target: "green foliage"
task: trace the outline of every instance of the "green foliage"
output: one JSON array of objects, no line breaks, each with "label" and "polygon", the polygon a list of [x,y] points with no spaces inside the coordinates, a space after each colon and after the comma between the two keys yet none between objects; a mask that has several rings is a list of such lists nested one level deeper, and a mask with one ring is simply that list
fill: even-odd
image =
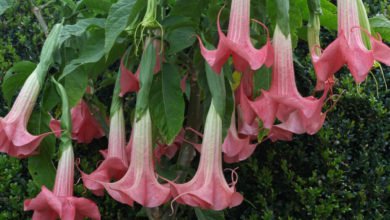
[{"label": "green foliage", "polygon": [[161,75],[156,77],[151,88],[150,97],[150,109],[153,125],[157,127],[159,133],[163,143],[171,144],[174,140],[174,139],[181,130],[184,119],[184,115],[185,105],[182,92],[180,86],[180,76],[178,71],[176,67],[170,64],[164,64]]},{"label": "green foliage", "polygon": [[[389,145],[390,133],[390,92],[385,90],[383,80],[376,68],[372,74],[377,78],[379,94],[372,77],[358,87],[345,72],[339,77],[334,92],[340,94],[346,90],[333,110],[329,112],[324,128],[315,136],[302,135],[294,137],[293,142],[261,143],[251,158],[239,164],[232,164],[231,168],[240,167],[237,171],[240,177],[236,188],[244,194],[246,200],[238,207],[220,212],[208,211],[179,206],[179,219],[367,219],[389,219],[390,183]],[[49,26],[65,17],[65,24],[59,41],[64,45],[59,54],[53,56],[57,64],[49,73],[59,79],[66,89],[71,107],[84,97],[96,110],[103,123],[110,103],[115,79],[112,73],[118,69],[118,60],[128,48],[132,65],[138,65],[140,58],[139,54],[133,53],[137,45],[128,46],[135,37],[134,30],[144,11],[146,1],[82,0],[77,2],[67,1],[53,1],[41,11]],[[201,104],[208,107],[211,96],[220,95],[222,90],[226,90],[226,97],[217,97],[224,120],[224,131],[230,124],[233,92],[227,79],[232,77],[224,68],[225,78],[209,73],[211,68],[205,70],[194,35],[199,34],[216,46],[217,41],[216,16],[224,2],[217,0],[206,1],[168,0],[165,6],[170,10],[159,16],[164,29],[164,51],[166,62],[160,73],[153,75],[152,49],[146,49],[149,60],[142,59],[141,75],[147,71],[153,80],[141,78],[141,83],[151,84],[151,93],[145,94],[146,106],[150,103],[153,122],[159,131],[159,141],[170,143],[188,118],[184,118],[185,106],[179,83],[181,76],[198,70]],[[0,10],[0,67],[2,82],[2,93],[0,103],[11,103],[13,97],[39,58],[39,52],[45,37],[31,10],[31,1],[13,1],[12,6]],[[23,200],[35,196],[39,191],[38,185],[52,186],[56,162],[55,141],[51,134],[40,147],[41,155],[25,160],[18,160],[0,154],[0,219],[28,219],[33,212],[23,212]],[[308,96],[313,90],[314,77],[305,42],[304,28],[309,16],[306,0],[290,0],[290,26],[294,44],[299,45],[296,50],[296,76],[300,91]],[[126,219],[143,218],[147,217],[147,210],[137,205],[132,208],[114,201],[110,196],[97,197],[86,191],[78,180],[80,176],[76,171],[75,184],[75,195],[90,198],[99,206],[103,219]],[[42,92],[38,108],[45,111],[35,111],[30,122],[29,130],[34,133],[46,132],[49,118],[48,111],[58,112],[59,98],[53,85],[48,79]],[[80,168],[87,173],[92,172],[103,158],[98,151],[107,148],[107,140],[103,138],[88,145],[75,145],[75,155],[81,159]],[[373,31],[380,33],[385,40],[389,40],[388,33],[389,6],[387,0],[366,0],[365,4],[370,15],[381,14],[370,19]],[[321,0],[322,11],[321,24],[325,28],[321,36],[325,45],[334,38],[337,22],[335,1]],[[276,21],[276,8],[272,5],[275,1],[253,1],[251,18],[259,18],[272,29]],[[263,68],[255,74],[255,90],[268,89],[271,76],[269,69]],[[134,94],[124,97],[124,107],[127,123],[131,120],[136,100]],[[260,35],[256,25],[251,34],[257,47],[264,42],[263,31]],[[163,161],[159,169],[159,175],[176,173],[171,171],[172,165]],[[228,7],[221,12],[221,25],[224,32],[228,22]],[[3,104],[0,108],[2,117],[8,112],[7,106]],[[84,94],[88,85],[92,89],[91,94]],[[36,0],[35,4],[44,4],[49,1]],[[390,68],[384,70],[388,80]],[[188,169],[193,174],[193,167],[181,168]],[[187,93],[194,87],[186,87]],[[162,209],[170,211],[168,205]],[[3,76],[13,66],[13,70]]]}]

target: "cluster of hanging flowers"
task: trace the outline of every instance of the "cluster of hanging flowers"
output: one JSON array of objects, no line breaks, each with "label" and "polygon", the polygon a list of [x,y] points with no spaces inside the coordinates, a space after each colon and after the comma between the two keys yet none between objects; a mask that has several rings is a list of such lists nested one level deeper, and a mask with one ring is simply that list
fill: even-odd
[{"label": "cluster of hanging flowers", "polygon": [[[153,120],[148,102],[153,77],[161,71],[165,62],[162,50],[163,42],[159,39],[146,38],[140,65],[134,74],[128,67],[128,51],[121,59],[112,99],[109,122],[109,132],[105,133],[102,127],[91,112],[90,106],[82,98],[73,108],[69,108],[66,92],[60,83],[53,81],[62,99],[61,120],[52,119],[50,123],[51,132],[33,136],[27,130],[27,125],[52,61],[52,56],[57,47],[62,25],[55,25],[44,46],[45,54],[36,68],[24,84],[10,111],[4,118],[0,118],[0,151],[14,157],[22,158],[38,154],[40,142],[48,135],[54,133],[60,140],[60,154],[54,186],[52,190],[44,186],[36,197],[25,201],[24,206],[25,211],[34,210],[33,219],[81,219],[85,217],[100,219],[98,207],[91,200],[75,197],[73,193],[75,163],[72,142],[89,144],[92,140],[108,135],[108,148],[102,151],[103,162],[91,173],[84,172],[79,162],[88,158],[77,159],[76,164],[85,187],[97,196],[103,196],[105,192],[118,202],[132,206],[136,203],[146,207],[157,207],[170,201],[205,209],[222,210],[240,205],[243,201],[243,196],[235,190],[238,176],[235,170],[231,170],[230,180],[225,177],[223,162],[234,163],[247,159],[257,149],[259,130],[267,130],[267,139],[288,141],[292,140],[293,134],[315,134],[322,128],[327,112],[322,109],[332,88],[334,75],[343,65],[347,65],[357,83],[363,82],[376,60],[390,66],[390,48],[360,26],[357,0],[338,0],[338,38],[323,51],[317,50],[320,45],[311,45],[311,55],[317,77],[316,90],[320,91],[321,95],[304,97],[298,91],[295,79],[291,34],[278,23],[274,28],[272,43],[266,26],[258,21],[251,20],[264,28],[266,43],[259,49],[255,48],[250,37],[250,0],[232,0],[227,34],[223,33],[219,21],[222,9],[218,15],[217,25],[219,41],[216,49],[207,49],[199,36],[200,50],[206,64],[206,70],[216,79],[224,78],[224,66],[229,65],[230,56],[233,64],[227,67],[240,74],[238,85],[234,87],[233,104],[228,128],[224,137],[223,123],[225,119],[220,111],[219,100],[213,97],[209,106],[202,133],[190,128],[182,128],[171,144],[160,143],[154,140]],[[163,158],[172,159],[183,144],[193,145],[200,154],[198,168],[193,177],[189,180],[169,179],[156,173],[156,166]],[[127,93],[136,93],[137,97],[134,117],[131,133],[127,143],[123,100]],[[269,90],[254,91],[254,73],[262,67],[272,68],[272,80]],[[161,27],[155,19],[155,4],[148,4],[148,11],[144,21],[140,24],[142,29]],[[186,139],[186,134],[190,129],[203,139],[201,143],[194,143]],[[183,81],[177,82],[185,93],[186,76]],[[365,33],[369,38],[369,46],[362,40]],[[258,92],[262,93],[255,97]]]}]

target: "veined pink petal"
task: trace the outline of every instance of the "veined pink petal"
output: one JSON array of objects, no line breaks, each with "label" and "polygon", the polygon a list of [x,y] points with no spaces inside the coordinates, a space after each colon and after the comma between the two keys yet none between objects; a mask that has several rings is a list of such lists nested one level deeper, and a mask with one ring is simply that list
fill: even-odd
[{"label": "veined pink petal", "polygon": [[[325,90],[321,98],[317,99],[311,96],[307,97],[302,97],[296,88],[293,63],[291,39],[289,34],[286,38],[276,25],[274,36],[275,58],[271,86],[270,91],[263,91],[261,96],[253,102],[250,102],[251,106],[263,122],[264,127],[271,130],[268,136],[272,140],[290,140],[292,133],[301,134],[303,133],[314,134],[321,128],[326,115],[322,111],[322,107],[329,90],[329,85],[325,85]],[[281,123],[277,125],[272,125],[277,118]]]},{"label": "veined pink petal", "polygon": [[30,117],[40,90],[40,87],[37,72],[34,71],[28,78],[24,84],[9,113],[4,118],[0,118],[0,152],[6,153],[14,157],[23,158],[37,153],[37,149],[42,139],[50,133],[47,133],[39,135],[31,135],[27,130],[26,126]]},{"label": "veined pink petal", "polygon": [[[95,138],[100,138],[105,135],[103,130],[99,123],[92,115],[87,104],[82,99],[76,106],[71,109],[72,125],[72,139],[76,140],[79,143],[89,143]],[[56,136],[57,137],[61,137],[60,121],[53,118],[50,122],[50,127]]]},{"label": "veined pink petal", "polygon": [[34,210],[33,220],[39,220],[43,219],[54,220],[58,218],[65,220],[83,219],[85,216],[96,220],[100,220],[100,215],[99,210],[95,203],[87,199],[73,197],[74,157],[72,146],[67,146],[62,153],[57,170],[56,178],[53,193],[44,186],[42,186],[41,191],[35,198],[25,200],[24,205],[24,211]]},{"label": "veined pink petal", "polygon": [[50,121],[49,126],[50,128],[58,139],[59,138],[61,137],[61,128],[60,121],[53,118]]},{"label": "veined pink petal", "polygon": [[216,50],[207,50],[198,36],[202,55],[216,73],[220,73],[222,67],[229,57],[232,54],[235,69],[241,72],[245,72],[249,68],[253,70],[257,70],[264,64],[269,66],[272,65],[272,56],[268,55],[273,52],[268,36],[266,45],[260,49],[253,48],[250,38],[250,22],[249,18],[250,14],[250,0],[232,0],[229,25],[227,36],[222,32],[219,22],[220,13],[219,11],[217,23],[218,33],[220,39]]},{"label": "veined pink petal", "polygon": [[170,188],[159,183],[156,177],[152,156],[152,133],[151,120],[149,110],[147,110],[145,114],[137,121],[135,123],[133,132],[134,134],[131,150],[131,160],[129,168],[123,178],[116,182],[112,183],[104,183],[105,187],[108,192],[115,200],[132,206],[134,201],[146,207],[157,207],[168,201],[170,197]]},{"label": "veined pink petal", "polygon": [[76,106],[71,109],[72,125],[73,125],[72,130],[72,139],[76,140],[79,143],[89,143],[95,138],[99,138],[104,136],[104,132],[102,128],[95,118],[92,115],[90,111],[88,106],[85,101],[81,100]]},{"label": "veined pink petal", "polygon": [[[127,69],[123,62],[124,57],[122,57],[120,64],[121,77],[120,84],[121,89],[120,94],[121,97],[130,92],[136,92],[140,89],[139,85],[140,65],[137,70],[135,74],[131,72],[131,71]],[[156,53],[156,63],[154,69],[154,74],[158,73],[161,69],[161,62],[163,61],[163,57],[161,49],[161,41],[159,40],[154,40],[153,43]]]},{"label": "veined pink petal", "polygon": [[242,135],[244,137],[242,137],[237,133],[235,112],[233,112],[231,119],[231,123],[229,128],[228,133],[222,145],[222,151],[224,154],[224,161],[228,163],[232,163],[241,161],[247,159],[254,151],[256,147],[256,144],[252,144],[250,136]]},{"label": "veined pink petal", "polygon": [[165,155],[168,159],[172,159],[175,155],[179,148],[180,148],[184,141],[185,130],[183,128],[176,137],[172,144],[171,145],[157,144],[157,146],[154,150],[153,153],[155,158],[159,161],[161,160],[161,157]]},{"label": "veined pink petal", "polygon": [[121,74],[120,79],[120,85],[121,89],[120,96],[122,96],[129,92],[135,92],[139,90],[139,78],[138,80],[139,73],[139,69],[138,69],[136,74],[134,74],[129,70],[126,68],[123,62],[123,56],[120,63],[120,70]]},{"label": "veined pink petal", "polygon": [[123,112],[122,106],[111,116],[110,123],[110,129],[107,153],[105,159],[99,166],[95,171],[90,174],[85,173],[80,171],[82,176],[83,182],[86,188],[92,191],[95,195],[102,196],[104,195],[104,186],[102,182],[108,183],[112,180],[118,180],[122,178],[126,172],[128,168],[128,160],[126,151],[125,128]]},{"label": "veined pink petal", "polygon": [[51,192],[43,185],[41,191],[36,198],[32,199],[25,200],[24,205],[24,210],[26,211],[35,210],[32,219],[35,220],[54,220],[58,218],[65,220],[83,219],[79,217],[87,217],[92,219],[97,220],[101,219],[99,210],[95,203],[88,199],[83,198],[71,197],[73,196],[66,197],[58,196]]},{"label": "veined pink petal", "polygon": [[212,103],[206,120],[204,136],[201,149],[201,156],[198,169],[194,177],[189,182],[182,184],[177,184],[170,182],[172,193],[178,203],[180,203],[192,206],[216,210],[221,210],[230,207],[238,206],[243,200],[242,195],[235,191],[235,179],[231,186],[229,186],[225,179],[222,168],[222,121],[215,109]]}]

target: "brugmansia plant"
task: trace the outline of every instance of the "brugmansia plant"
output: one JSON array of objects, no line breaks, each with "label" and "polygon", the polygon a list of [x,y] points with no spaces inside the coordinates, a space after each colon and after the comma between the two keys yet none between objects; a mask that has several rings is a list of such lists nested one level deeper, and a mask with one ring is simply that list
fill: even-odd
[{"label": "brugmansia plant", "polygon": [[[24,210],[33,212],[33,219],[101,219],[99,208],[89,199],[74,196],[73,189],[75,184],[81,184],[96,196],[107,196],[130,207],[138,204],[144,207],[150,218],[163,219],[180,218],[179,210],[191,207],[219,211],[245,204],[245,198],[236,187],[240,169],[223,168],[225,163],[239,167],[239,162],[248,159],[263,140],[292,141],[294,133],[314,135],[322,128],[328,113],[336,103],[333,87],[337,87],[336,72],[345,65],[357,84],[363,82],[372,68],[380,66],[376,61],[390,66],[390,48],[371,28],[362,0],[338,0],[336,5],[327,0],[251,0],[220,1],[216,0],[122,0],[114,1],[104,0],[99,7],[87,1],[62,1],[63,17],[52,28],[43,45],[39,62],[31,74],[27,77],[7,115],[0,119],[0,152],[16,158],[29,158],[35,173],[34,180],[41,190],[37,197],[24,201]],[[293,57],[298,38],[306,41],[317,83],[310,96],[302,95],[297,85],[294,65],[299,64]],[[79,145],[88,145],[89,151],[100,151],[95,145],[105,136],[108,140],[107,149],[101,150],[102,160],[91,173],[82,165],[89,157],[77,155]],[[298,27],[293,21],[292,7],[304,10],[307,27]],[[321,29],[337,32],[337,37],[321,51]],[[321,27],[322,2],[336,13],[330,15],[339,24],[328,22]],[[51,135],[56,136],[58,143],[50,142],[50,149],[57,149],[58,160],[50,153],[44,139]],[[53,168],[53,160],[58,162],[56,176],[47,171]],[[38,127],[39,134],[32,134],[27,127]],[[40,114],[40,119],[30,120],[34,111]],[[75,179],[75,165],[80,181]],[[4,80],[3,87],[11,86]]]}]

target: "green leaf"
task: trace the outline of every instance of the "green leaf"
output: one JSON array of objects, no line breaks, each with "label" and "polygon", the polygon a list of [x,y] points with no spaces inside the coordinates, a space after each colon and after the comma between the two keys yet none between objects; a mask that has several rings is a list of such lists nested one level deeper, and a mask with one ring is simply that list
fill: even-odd
[{"label": "green leaf", "polygon": [[69,106],[72,107],[76,105],[80,100],[83,96],[86,90],[88,83],[88,75],[86,72],[82,71],[77,71],[73,74],[71,74],[66,77],[65,77],[64,81],[65,81],[64,85],[65,89],[67,92],[69,102]]},{"label": "green leaf", "polygon": [[196,38],[195,36],[196,34],[195,30],[193,27],[187,26],[189,27],[181,27],[173,30],[167,33],[166,39],[169,43],[169,49],[168,53],[175,53],[180,51],[191,46],[195,42]]},{"label": "green leaf", "polygon": [[42,108],[47,112],[50,112],[60,101],[60,97],[58,96],[55,86],[50,80],[45,83],[44,89],[42,93],[42,98],[41,103]]},{"label": "green leaf", "polygon": [[11,0],[0,0],[0,17],[8,8],[12,7],[13,1]]},{"label": "green leaf", "polygon": [[197,220],[223,220],[225,219],[223,211],[220,211],[208,210],[197,208],[193,208],[195,209],[195,213],[197,218]]},{"label": "green leaf", "polygon": [[205,68],[207,80],[208,84],[216,110],[221,118],[224,118],[225,111],[226,105],[226,94],[225,85],[224,74],[222,70],[220,74],[215,73],[211,68],[207,62],[205,62]]},{"label": "green leaf", "polygon": [[70,25],[65,25],[63,28],[61,33],[59,42],[61,44],[72,36],[80,36],[84,34],[89,28],[95,27],[100,28],[104,28],[105,24],[105,19],[101,18],[86,18],[88,19],[84,19],[78,20],[76,24]]},{"label": "green leaf", "polygon": [[139,12],[145,5],[147,1],[143,0],[120,0],[111,6],[109,13],[106,23],[105,28],[105,32],[104,53],[107,54],[109,53],[119,35],[125,30],[129,23],[133,21],[136,17]]},{"label": "green leaf", "polygon": [[21,61],[19,62],[14,64],[12,68],[8,70],[4,77],[2,85],[2,90],[3,96],[8,106],[9,104],[10,107],[13,96],[16,95],[17,91],[22,87],[25,81],[28,77],[33,71],[36,67],[36,64],[29,61]]},{"label": "green leaf", "polygon": [[[230,83],[227,77],[225,77],[225,81],[226,99],[226,107],[224,116],[223,120],[222,135],[222,140],[224,140],[228,133],[228,130],[230,127],[231,120],[232,116],[235,106],[234,96],[234,92]],[[231,69],[229,68],[225,68],[225,72],[227,76],[228,74],[226,70],[227,69]]]},{"label": "green leaf", "polygon": [[88,11],[92,11],[97,13],[100,14],[107,14],[112,4],[112,1],[110,0],[83,0],[79,2],[77,7],[79,8],[84,5],[88,8]]},{"label": "green leaf", "polygon": [[369,19],[371,28],[374,31],[380,34],[383,39],[388,42],[390,42],[390,20],[389,20],[383,15],[378,15]]},{"label": "green leaf", "polygon": [[[321,25],[329,30],[337,30],[337,7],[332,3],[327,0],[321,0],[320,2],[321,8],[322,13],[320,17],[320,21]],[[309,9],[307,4],[307,0],[297,0],[293,2],[297,9],[299,10],[303,20],[308,21],[309,19],[310,14],[309,13]],[[319,1],[317,0],[309,0],[312,1]],[[317,10],[316,8],[317,12],[318,14],[318,9]],[[318,5],[314,6],[318,7]]]},{"label": "green leaf", "polygon": [[177,69],[174,65],[168,64],[164,64],[161,75],[161,77],[159,77],[154,80],[150,96],[150,107],[153,124],[158,128],[161,137],[164,142],[168,144],[171,144],[183,126],[185,105],[183,95],[180,86],[180,75]]},{"label": "green leaf", "polygon": [[154,47],[150,39],[147,47],[142,56],[140,66],[140,90],[137,97],[136,110],[136,121],[137,119],[138,121],[148,108],[149,104],[149,98],[150,90],[153,80],[153,75],[154,75],[153,71],[156,61],[156,55]]},{"label": "green leaf", "polygon": [[202,14],[202,9],[207,6],[207,4],[205,0],[192,1],[184,0],[177,0],[175,5],[172,10],[171,14],[175,16],[179,16],[190,17],[192,20],[197,22]]},{"label": "green leaf", "polygon": [[104,44],[104,42],[103,31],[99,30],[92,33],[91,34],[85,44],[81,49],[79,56],[79,57],[73,60],[68,64],[65,67],[62,74],[59,79],[61,80],[62,79],[66,76],[74,72],[78,72],[77,70],[85,65],[95,63],[99,61],[103,57],[104,53],[100,46]]},{"label": "green leaf", "polygon": [[[28,158],[28,170],[31,175],[34,182],[39,186],[45,185],[47,188],[52,189],[54,182],[55,178],[56,170],[53,164],[52,159],[54,155],[55,149],[55,139],[54,135],[50,135],[43,139],[39,147],[39,154]],[[44,111],[34,112],[33,113],[30,118],[28,126],[29,130],[32,134],[41,134],[46,132],[50,132],[49,123],[51,118],[48,113]]]},{"label": "green leaf", "polygon": [[259,94],[254,94],[255,97],[259,96],[261,94],[261,90],[268,90],[270,87],[272,79],[272,69],[264,66],[255,72],[254,77],[254,91],[257,91],[258,93]]}]

